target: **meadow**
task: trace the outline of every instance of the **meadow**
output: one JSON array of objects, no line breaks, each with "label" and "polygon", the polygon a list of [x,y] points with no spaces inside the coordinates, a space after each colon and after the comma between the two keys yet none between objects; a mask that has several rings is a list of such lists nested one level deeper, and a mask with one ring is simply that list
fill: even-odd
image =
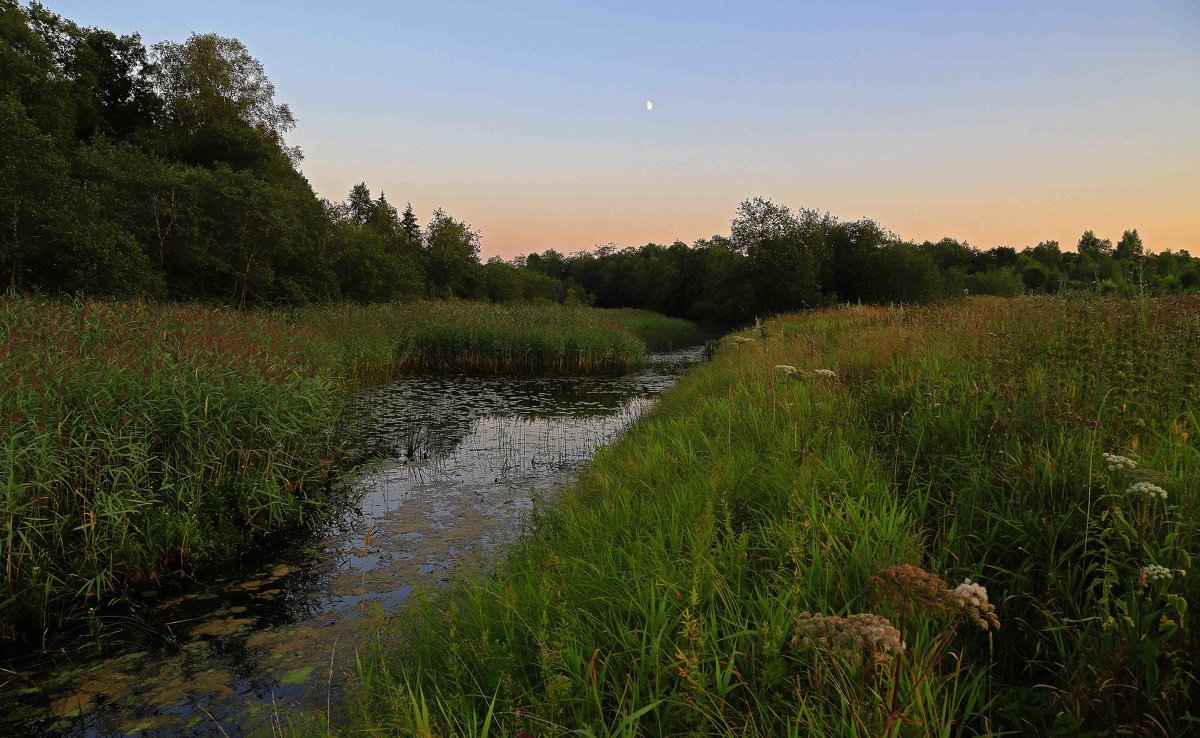
[{"label": "meadow", "polygon": [[[351,724],[328,730],[377,735],[743,735],[747,736],[1180,735],[1196,732],[1200,644],[1192,617],[1200,595],[1190,562],[1200,551],[1200,412],[1200,300],[1139,300],[981,299],[917,308],[850,307],[779,317],[726,340],[713,361],[693,371],[617,443],[602,452],[560,501],[540,507],[529,532],[493,571],[418,600],[377,628],[375,642],[361,660],[359,688],[346,706]],[[300,733],[321,728],[297,717]]]},{"label": "meadow", "polygon": [[5,579],[0,595],[0,639],[47,633],[67,621],[205,570],[280,532],[317,526],[335,505],[337,479],[348,463],[346,407],[354,388],[414,371],[513,373],[609,374],[630,370],[645,361],[645,346],[636,336],[589,308],[437,302],[365,306],[341,305],[270,312],[175,304],[80,302],[0,297],[0,531]]}]

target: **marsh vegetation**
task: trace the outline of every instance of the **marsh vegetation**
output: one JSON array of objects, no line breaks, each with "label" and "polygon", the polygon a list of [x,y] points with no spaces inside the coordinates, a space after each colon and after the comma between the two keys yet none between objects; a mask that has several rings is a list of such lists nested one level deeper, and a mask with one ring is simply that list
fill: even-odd
[{"label": "marsh vegetation", "polygon": [[641,366],[646,346],[634,335],[591,308],[427,302],[398,305],[328,307],[297,312],[242,312],[214,307],[86,302],[68,303],[40,299],[0,298],[0,487],[6,587],[0,599],[0,637],[44,632],[98,604],[123,597],[128,588],[202,570],[276,531],[318,525],[331,506],[332,487],[347,463],[344,415],[354,389],[414,371],[520,374],[615,374]]},{"label": "marsh vegetation", "polygon": [[560,502],[540,510],[529,535],[510,549],[499,571],[403,611],[364,661],[356,728],[386,733],[544,735],[584,729],[599,734],[842,735],[1098,734],[1113,730],[1180,736],[1192,728],[1199,650],[1189,613],[1200,597],[1190,565],[1200,546],[1196,531],[1200,453],[1196,378],[1200,369],[1200,308],[1195,300],[983,300],[923,308],[845,308],[777,318],[739,337],[665,396],[651,415],[598,457]]}]

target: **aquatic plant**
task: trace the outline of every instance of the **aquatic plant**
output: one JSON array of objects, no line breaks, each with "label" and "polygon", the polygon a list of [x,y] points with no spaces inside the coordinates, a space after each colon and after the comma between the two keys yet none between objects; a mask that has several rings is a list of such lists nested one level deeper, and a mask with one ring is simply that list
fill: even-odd
[{"label": "aquatic plant", "polygon": [[324,306],[297,311],[296,320],[327,337],[342,354],[341,362],[362,381],[377,382],[403,372],[457,372],[491,374],[538,374],[581,375],[624,373],[644,363],[646,345],[628,330],[609,322],[603,312],[585,307],[515,303],[441,302],[427,301],[401,304]]}]

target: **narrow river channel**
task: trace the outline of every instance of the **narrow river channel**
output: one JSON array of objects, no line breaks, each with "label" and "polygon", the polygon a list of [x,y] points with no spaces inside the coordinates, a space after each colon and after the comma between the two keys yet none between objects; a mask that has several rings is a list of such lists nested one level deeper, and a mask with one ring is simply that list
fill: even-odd
[{"label": "narrow river channel", "polygon": [[305,541],[283,543],[184,592],[165,595],[146,589],[135,608],[97,616],[104,624],[103,636],[76,633],[36,653],[9,655],[0,662],[0,735],[67,736],[204,736],[269,731],[273,719],[287,710],[326,710],[353,671],[354,655],[371,620],[397,610],[415,589],[448,585],[457,574],[494,563],[503,544],[519,534],[531,508],[569,484],[577,470],[639,417],[704,351],[698,347],[652,356],[645,370],[628,376],[595,378],[491,378],[460,376],[411,376],[361,394],[356,444],[376,457],[349,480],[354,502],[327,529]]}]

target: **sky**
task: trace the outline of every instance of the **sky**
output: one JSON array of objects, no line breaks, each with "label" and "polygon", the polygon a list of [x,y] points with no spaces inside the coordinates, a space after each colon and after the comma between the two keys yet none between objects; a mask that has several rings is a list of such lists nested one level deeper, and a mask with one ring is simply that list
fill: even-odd
[{"label": "sky", "polygon": [[795,207],[818,208],[846,220],[870,217],[904,238],[919,241],[952,236],[979,248],[1031,245],[1051,238],[1070,248],[1087,228],[1116,242],[1126,228],[1137,228],[1150,251],[1185,248],[1200,256],[1200,1],[1124,2],[744,2],[509,2],[305,0],[44,0],[50,9],[79,23],[141,34],[147,44],[210,31],[240,39],[261,62],[299,122],[287,140],[305,151],[301,168],[319,195],[340,201],[360,180],[399,206],[410,200],[422,222],[439,206],[482,233],[482,255],[509,256],[552,248],[568,253],[602,244],[671,243],[726,233],[738,202],[758,195]]}]

